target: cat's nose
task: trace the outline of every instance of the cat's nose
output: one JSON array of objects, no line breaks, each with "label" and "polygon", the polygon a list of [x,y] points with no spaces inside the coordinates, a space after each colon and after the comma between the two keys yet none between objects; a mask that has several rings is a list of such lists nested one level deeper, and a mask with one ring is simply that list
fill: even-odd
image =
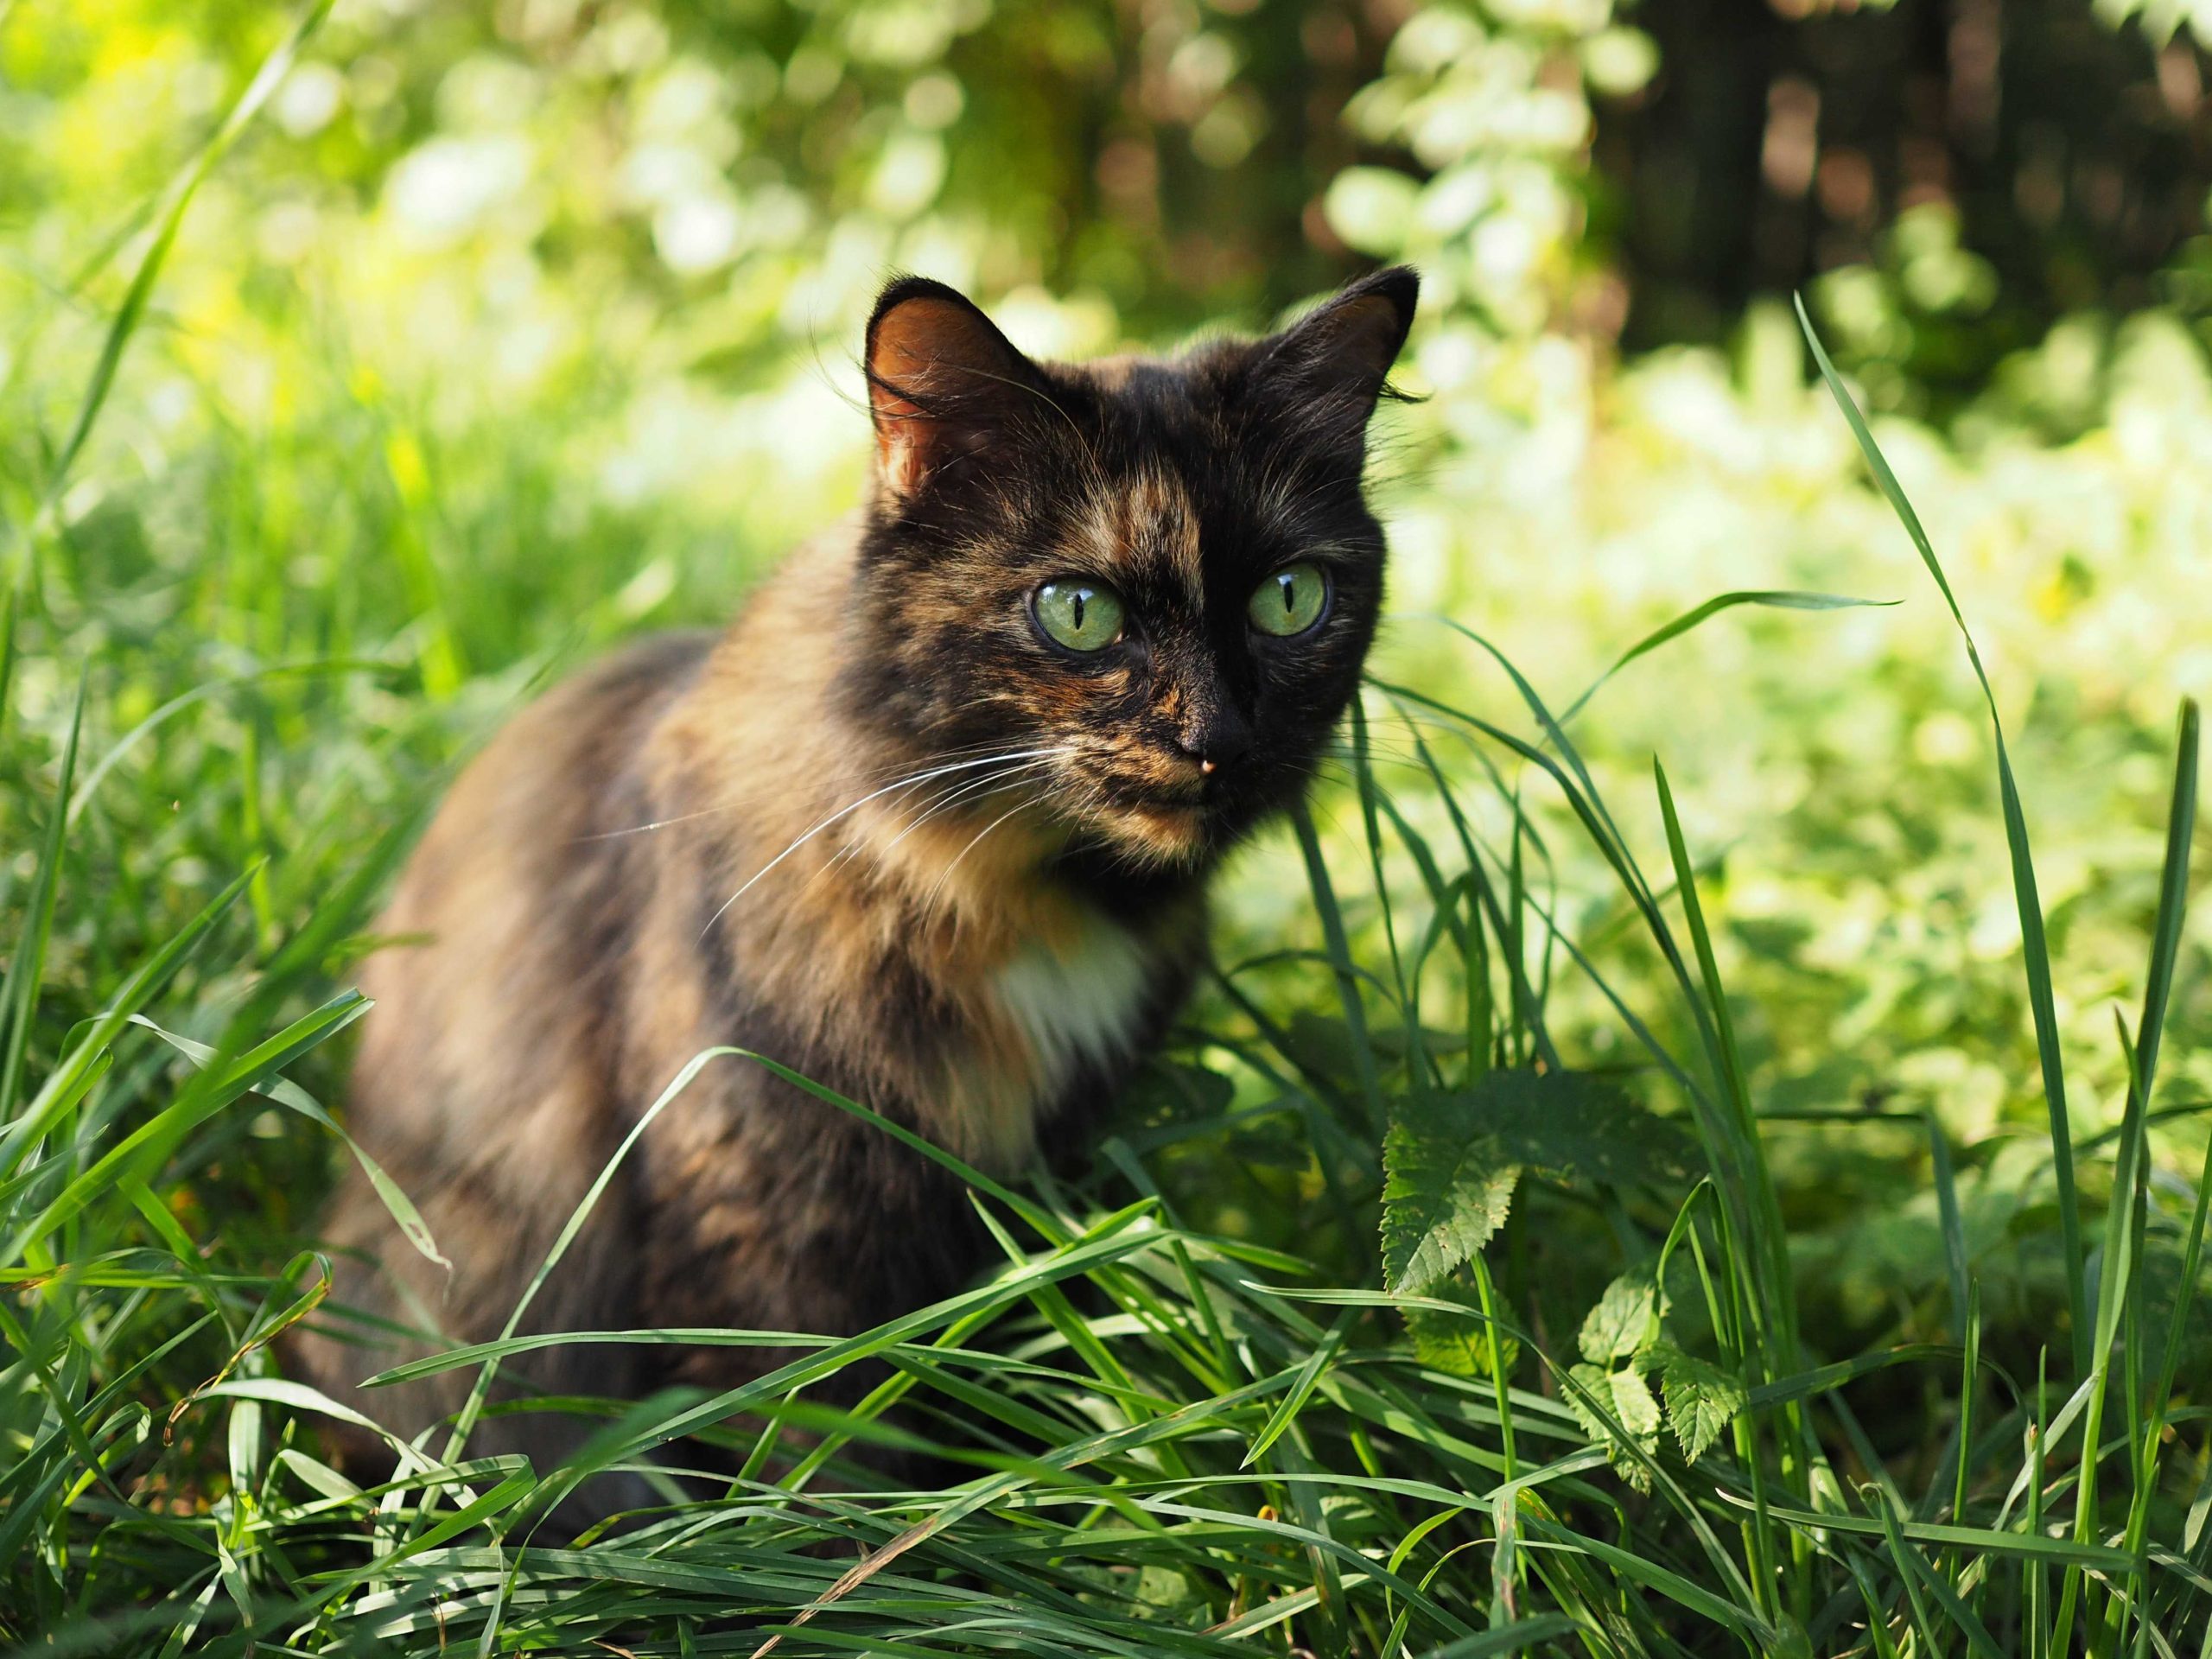
[{"label": "cat's nose", "polygon": [[1246,753],[1252,746],[1252,733],[1245,722],[1233,715],[1224,714],[1188,726],[1178,734],[1178,745],[1184,753],[1198,761],[1202,774],[1211,775]]}]

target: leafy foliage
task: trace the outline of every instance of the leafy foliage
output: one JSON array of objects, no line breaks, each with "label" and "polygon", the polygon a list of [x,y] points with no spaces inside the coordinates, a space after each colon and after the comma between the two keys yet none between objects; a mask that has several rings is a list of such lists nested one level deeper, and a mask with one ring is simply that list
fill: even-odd
[{"label": "leafy foliage", "polygon": [[1394,1287],[1416,1293],[1427,1290],[1480,1250],[1505,1220],[1516,1185],[1525,1168],[1567,1184],[1666,1184],[1683,1179],[1690,1165],[1689,1144],[1681,1132],[1594,1077],[1573,1072],[1503,1069],[1486,1072],[1470,1091],[1409,1098],[1394,1113],[1384,1146],[1387,1178],[1382,1228],[1384,1268]]},{"label": "leafy foliage", "polygon": [[1662,1315],[1659,1289],[1649,1274],[1633,1270],[1612,1281],[1584,1319],[1578,1339],[1583,1358],[1592,1365],[1605,1365],[1638,1354],[1656,1332]]},{"label": "leafy foliage", "polygon": [[1656,1344],[1646,1354],[1662,1382],[1669,1424],[1679,1441],[1685,1461],[1694,1464],[1748,1406],[1748,1395],[1738,1381],[1717,1367],[1669,1343]]},{"label": "leafy foliage", "polygon": [[1461,1137],[1410,1132],[1402,1121],[1394,1123],[1385,1147],[1390,1178],[1384,1190],[1383,1255],[1386,1273],[1395,1288],[1416,1293],[1428,1288],[1479,1251],[1504,1221],[1522,1167],[1503,1157],[1499,1137],[1477,1130]]},{"label": "leafy foliage", "polygon": [[[1517,1338],[1500,1332],[1481,1316],[1479,1297],[1472,1288],[1448,1280],[1424,1292],[1423,1300],[1402,1304],[1405,1323],[1421,1364],[1466,1378],[1489,1377],[1492,1372],[1491,1340],[1498,1342],[1497,1369],[1510,1376],[1517,1367],[1520,1347]],[[1429,1305],[1439,1300],[1452,1306],[1449,1310]]]}]

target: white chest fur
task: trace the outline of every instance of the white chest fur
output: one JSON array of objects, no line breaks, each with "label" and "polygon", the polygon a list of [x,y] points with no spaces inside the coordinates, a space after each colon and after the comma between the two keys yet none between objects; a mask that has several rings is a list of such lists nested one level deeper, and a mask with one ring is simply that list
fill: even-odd
[{"label": "white chest fur", "polygon": [[1029,941],[1003,963],[992,976],[991,994],[1017,1051],[967,1081],[977,1154],[1001,1169],[1016,1167],[1030,1155],[1039,1112],[1055,1100],[1084,1065],[1113,1061],[1128,1053],[1155,969],[1148,944],[1116,923],[1097,917],[1063,939]]},{"label": "white chest fur", "polygon": [[1120,1055],[1130,1039],[1152,973],[1147,952],[1137,938],[1121,926],[1102,920],[1087,928],[1068,952],[1057,951],[1039,941],[1024,947],[999,970],[995,989],[1003,1010],[1027,1040],[1039,1071],[1039,1094],[1048,1096],[1065,1085],[1077,1065]]}]

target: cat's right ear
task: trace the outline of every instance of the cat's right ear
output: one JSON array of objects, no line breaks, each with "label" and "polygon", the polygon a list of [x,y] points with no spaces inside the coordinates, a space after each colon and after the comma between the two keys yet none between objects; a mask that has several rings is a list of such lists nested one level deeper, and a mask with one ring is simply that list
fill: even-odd
[{"label": "cat's right ear", "polygon": [[1420,278],[1411,267],[1397,266],[1376,271],[1346,286],[1281,333],[1258,344],[1249,374],[1251,383],[1313,446],[1358,461],[1363,458],[1366,428],[1380,398],[1389,394],[1388,374],[1406,342],[1418,300]]},{"label": "cat's right ear", "polygon": [[910,499],[945,471],[984,454],[1004,437],[1043,390],[1036,369],[972,302],[952,288],[929,279],[906,276],[891,282],[880,296],[867,329],[865,358],[880,474],[894,497]]}]

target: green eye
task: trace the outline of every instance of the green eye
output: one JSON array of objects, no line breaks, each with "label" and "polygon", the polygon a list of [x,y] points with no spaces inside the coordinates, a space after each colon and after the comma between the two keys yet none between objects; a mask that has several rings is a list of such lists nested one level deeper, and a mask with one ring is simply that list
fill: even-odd
[{"label": "green eye", "polygon": [[1329,593],[1327,580],[1317,565],[1298,563],[1267,576],[1252,595],[1248,612],[1252,625],[1264,633],[1285,638],[1304,633],[1318,622],[1326,605]]},{"label": "green eye", "polygon": [[1036,592],[1033,607],[1038,623],[1054,641],[1070,649],[1085,652],[1099,651],[1120,639],[1123,630],[1124,609],[1119,596],[1103,585],[1086,581],[1072,580],[1044,583]]}]

